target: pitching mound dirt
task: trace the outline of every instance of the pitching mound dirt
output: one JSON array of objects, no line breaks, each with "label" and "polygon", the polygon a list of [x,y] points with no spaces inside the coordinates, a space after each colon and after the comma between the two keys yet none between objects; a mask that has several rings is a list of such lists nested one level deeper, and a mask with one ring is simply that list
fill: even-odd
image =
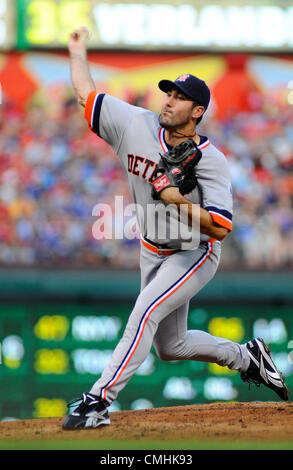
[{"label": "pitching mound dirt", "polygon": [[143,410],[114,412],[110,414],[112,424],[103,428],[75,431],[63,431],[61,427],[63,418],[53,418],[0,422],[0,441],[15,441],[76,440],[102,438],[106,440],[135,440],[139,441],[148,440],[162,441],[201,440],[210,441],[214,440],[241,441],[276,442],[293,441],[293,403],[289,402],[258,402],[254,403],[221,403],[174,407]]}]

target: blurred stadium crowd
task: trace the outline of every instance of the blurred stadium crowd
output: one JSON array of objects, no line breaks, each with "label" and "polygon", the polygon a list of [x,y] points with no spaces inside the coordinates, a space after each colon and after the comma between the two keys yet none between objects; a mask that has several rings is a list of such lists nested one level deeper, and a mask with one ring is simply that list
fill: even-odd
[{"label": "blurred stadium crowd", "polygon": [[[0,266],[98,267],[103,266],[137,268],[139,261],[139,240],[96,240],[92,234],[94,219],[92,212],[97,203],[107,203],[113,206],[115,195],[122,195],[125,203],[131,202],[125,176],[118,160],[108,146],[89,130],[80,110],[69,89],[54,90],[52,95],[36,95],[24,113],[17,109],[10,103],[4,102],[0,109]],[[239,113],[220,121],[210,116],[201,125],[199,132],[209,136],[210,140],[224,152],[229,162],[232,178],[234,202],[233,232],[223,241],[222,268],[259,269],[281,269],[293,266],[293,108],[268,99],[259,99],[257,104],[250,113]],[[132,102],[147,107],[147,97],[132,98]],[[116,214],[117,223],[123,223],[121,214]]]}]

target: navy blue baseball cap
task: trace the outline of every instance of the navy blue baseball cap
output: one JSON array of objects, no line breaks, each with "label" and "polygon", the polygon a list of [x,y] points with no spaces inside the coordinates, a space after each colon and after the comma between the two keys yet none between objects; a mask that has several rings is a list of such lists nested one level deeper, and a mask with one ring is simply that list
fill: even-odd
[{"label": "navy blue baseball cap", "polygon": [[193,75],[189,74],[185,74],[180,76],[174,81],[164,79],[160,81],[158,85],[161,90],[166,93],[176,87],[192,100],[197,102],[199,105],[203,106],[206,110],[209,104],[210,100],[210,91],[208,87],[204,81]]}]

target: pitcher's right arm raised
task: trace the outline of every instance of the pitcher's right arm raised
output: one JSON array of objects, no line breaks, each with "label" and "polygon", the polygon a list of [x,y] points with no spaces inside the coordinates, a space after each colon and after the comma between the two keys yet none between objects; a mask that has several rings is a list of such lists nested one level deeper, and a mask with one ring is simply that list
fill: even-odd
[{"label": "pitcher's right arm raised", "polygon": [[79,104],[83,107],[85,107],[87,99],[90,93],[91,92],[96,90],[96,88],[90,72],[87,57],[87,44],[89,36],[89,32],[86,27],[82,27],[72,32],[69,38],[68,44],[68,48],[70,56],[70,62],[71,78],[76,97]]}]

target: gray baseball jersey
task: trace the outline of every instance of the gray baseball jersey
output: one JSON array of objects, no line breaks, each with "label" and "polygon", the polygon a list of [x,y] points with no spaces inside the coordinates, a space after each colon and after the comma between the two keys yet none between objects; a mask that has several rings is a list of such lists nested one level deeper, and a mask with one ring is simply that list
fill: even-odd
[{"label": "gray baseball jersey", "polygon": [[[171,220],[165,217],[165,206],[161,201],[155,202],[152,197],[152,187],[150,180],[160,159],[160,155],[168,150],[168,146],[165,140],[165,130],[160,127],[158,115],[145,109],[131,105],[111,96],[92,92],[87,101],[85,115],[92,130],[105,141],[110,144],[119,158],[126,173],[133,200],[139,209],[137,216],[140,232],[143,238],[174,248],[182,248],[181,231],[176,232],[177,237],[172,237],[172,232],[169,226]],[[216,223],[230,230],[232,229],[232,192],[228,165],[225,156],[205,137],[201,137],[201,142],[198,146],[202,153],[202,157],[196,168],[196,174],[198,185],[186,198],[204,208],[209,212]],[[151,211],[147,212],[147,208],[151,208],[156,204],[157,224],[164,223],[168,227],[154,227]],[[200,233],[200,240],[207,241],[209,237]]]},{"label": "gray baseball jersey", "polygon": [[[182,238],[166,236],[162,241],[157,232],[150,233],[150,221],[145,217],[138,217],[142,239],[140,264],[141,272],[141,291],[137,299],[122,337],[115,349],[110,362],[90,391],[99,396],[110,404],[124,387],[147,356],[153,344],[159,357],[165,360],[196,360],[212,362],[238,370],[247,370],[249,358],[245,347],[222,338],[215,337],[205,332],[196,330],[187,331],[187,319],[189,300],[213,278],[218,266],[222,244],[201,233],[198,247],[190,249],[182,249]],[[164,129],[160,127],[158,115],[145,109],[133,106],[108,95],[91,92],[86,103],[85,116],[91,129],[104,140],[111,145],[119,158],[127,176],[134,203],[145,209],[149,204],[153,204],[151,178],[162,153],[168,150]],[[202,152],[202,157],[196,168],[198,187],[185,197],[206,209],[216,223],[230,230],[232,229],[232,195],[228,166],[224,155],[214,147],[207,137],[202,137],[199,147]]]}]

